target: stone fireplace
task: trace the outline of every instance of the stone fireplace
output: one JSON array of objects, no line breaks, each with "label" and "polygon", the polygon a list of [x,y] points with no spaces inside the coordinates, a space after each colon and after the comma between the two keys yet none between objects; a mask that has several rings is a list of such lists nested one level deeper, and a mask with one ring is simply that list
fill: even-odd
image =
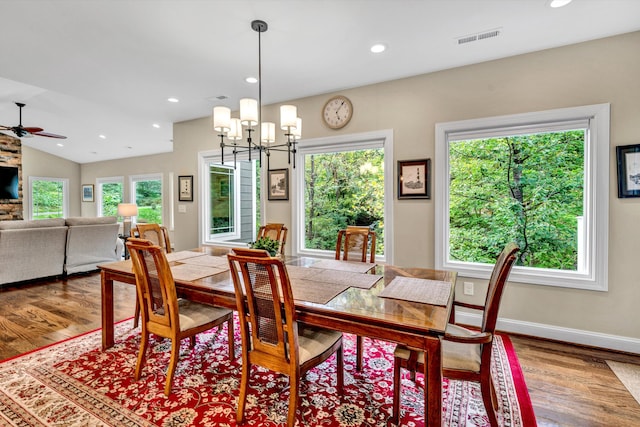
[{"label": "stone fireplace", "polygon": [[0,133],[0,166],[13,166],[18,167],[18,199],[0,199],[0,221],[9,220],[23,220],[23,185],[22,162],[22,148],[20,139]]}]

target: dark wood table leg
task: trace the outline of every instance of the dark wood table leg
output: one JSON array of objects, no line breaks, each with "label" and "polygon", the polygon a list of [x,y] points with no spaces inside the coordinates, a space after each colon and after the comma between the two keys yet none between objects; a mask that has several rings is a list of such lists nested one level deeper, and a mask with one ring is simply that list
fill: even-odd
[{"label": "dark wood table leg", "polygon": [[425,425],[431,427],[441,427],[442,421],[442,372],[441,343],[440,338],[426,338],[426,358],[424,366],[425,390]]},{"label": "dark wood table leg", "polygon": [[114,342],[114,315],[113,292],[113,279],[109,278],[103,269],[101,272],[101,285],[102,319],[102,349],[105,350],[113,346]]}]

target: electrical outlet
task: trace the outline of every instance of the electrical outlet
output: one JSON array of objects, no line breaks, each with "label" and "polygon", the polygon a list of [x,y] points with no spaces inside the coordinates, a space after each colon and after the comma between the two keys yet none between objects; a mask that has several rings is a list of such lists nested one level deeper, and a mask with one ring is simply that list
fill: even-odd
[{"label": "electrical outlet", "polygon": [[474,295],[474,283],[472,282],[464,282],[463,285],[463,291],[464,295]]}]

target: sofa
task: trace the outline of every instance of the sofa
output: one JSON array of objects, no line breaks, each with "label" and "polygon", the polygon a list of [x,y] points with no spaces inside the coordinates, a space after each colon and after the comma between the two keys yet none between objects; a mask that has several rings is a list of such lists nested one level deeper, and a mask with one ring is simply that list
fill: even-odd
[{"label": "sofa", "polygon": [[97,264],[121,260],[124,246],[118,235],[119,225],[114,217],[87,218],[75,217],[38,220],[0,221],[0,285],[34,279],[97,270]]}]

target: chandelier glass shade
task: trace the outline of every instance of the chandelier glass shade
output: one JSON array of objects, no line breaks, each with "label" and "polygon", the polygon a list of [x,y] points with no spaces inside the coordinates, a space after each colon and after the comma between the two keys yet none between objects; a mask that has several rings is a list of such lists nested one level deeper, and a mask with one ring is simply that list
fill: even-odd
[{"label": "chandelier glass shade", "polygon": [[[296,144],[301,138],[302,121],[297,115],[297,107],[293,105],[280,105],[280,129],[284,131],[286,142],[276,143],[276,124],[272,122],[262,122],[261,117],[262,104],[261,53],[261,33],[266,32],[268,27],[266,22],[259,20],[253,20],[250,27],[258,33],[258,99],[248,98],[242,98],[239,102],[239,118],[231,118],[231,108],[224,106],[214,106],[213,111],[213,127],[220,139],[222,165],[225,159],[225,149],[230,149],[233,154],[235,168],[238,153],[247,153],[250,161],[252,160],[252,153],[256,154],[261,166],[263,152],[266,156],[268,169],[271,151],[286,151],[288,155],[288,163],[295,167]],[[257,143],[251,138],[254,131],[259,131],[259,137]]]}]

